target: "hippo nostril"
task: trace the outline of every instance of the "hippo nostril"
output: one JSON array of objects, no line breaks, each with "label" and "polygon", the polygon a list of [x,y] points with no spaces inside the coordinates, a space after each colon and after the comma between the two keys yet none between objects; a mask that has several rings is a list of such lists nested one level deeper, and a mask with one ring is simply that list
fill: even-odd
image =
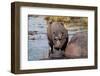
[{"label": "hippo nostril", "polygon": [[58,40],[63,40],[61,39],[60,39]]},{"label": "hippo nostril", "polygon": [[54,40],[58,40],[60,38],[56,37],[55,36]]}]

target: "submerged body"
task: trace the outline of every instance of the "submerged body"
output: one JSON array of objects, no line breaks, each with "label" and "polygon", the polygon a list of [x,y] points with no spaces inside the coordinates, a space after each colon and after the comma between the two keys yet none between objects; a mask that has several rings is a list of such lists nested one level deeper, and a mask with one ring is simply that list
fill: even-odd
[{"label": "submerged body", "polygon": [[76,33],[71,39],[68,43],[68,44],[65,50],[65,54],[66,58],[87,58],[88,54],[88,47],[87,49],[88,45],[87,37],[88,39],[87,32],[78,32],[80,33]]}]

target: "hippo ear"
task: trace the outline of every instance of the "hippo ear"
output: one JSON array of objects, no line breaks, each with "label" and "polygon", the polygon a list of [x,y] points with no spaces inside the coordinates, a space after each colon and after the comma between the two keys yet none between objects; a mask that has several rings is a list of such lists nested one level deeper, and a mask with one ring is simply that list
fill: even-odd
[{"label": "hippo ear", "polygon": [[48,23],[50,24],[54,23],[52,22],[52,21]]},{"label": "hippo ear", "polygon": [[63,27],[64,25],[64,23],[62,22],[60,22]]},{"label": "hippo ear", "polygon": [[49,26],[50,25],[54,22],[50,20],[48,22]]}]

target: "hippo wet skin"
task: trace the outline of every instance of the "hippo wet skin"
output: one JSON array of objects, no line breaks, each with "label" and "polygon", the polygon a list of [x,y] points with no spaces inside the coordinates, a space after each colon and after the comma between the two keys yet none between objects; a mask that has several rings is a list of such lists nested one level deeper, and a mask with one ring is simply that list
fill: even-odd
[{"label": "hippo wet skin", "polygon": [[87,40],[88,36],[87,37],[87,32],[78,32],[80,33],[76,33],[71,39],[68,43],[68,44],[65,50],[65,54],[66,58],[73,58],[71,59],[76,58],[87,58],[88,52],[88,47],[87,49],[88,44]]},{"label": "hippo wet skin", "polygon": [[51,59],[55,59],[64,58],[64,51],[68,42],[68,32],[65,28],[63,24],[64,23],[58,22],[52,22],[48,24],[47,30],[47,34],[50,47],[49,52],[49,58]]}]

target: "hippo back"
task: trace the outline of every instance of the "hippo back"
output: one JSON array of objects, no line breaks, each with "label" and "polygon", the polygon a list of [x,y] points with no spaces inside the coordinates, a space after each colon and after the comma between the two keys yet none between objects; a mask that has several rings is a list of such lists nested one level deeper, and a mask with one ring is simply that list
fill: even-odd
[{"label": "hippo back", "polygon": [[65,56],[68,58],[87,58],[88,52],[88,47],[87,49],[88,44],[87,40],[88,36],[87,37],[87,32],[81,32],[77,33],[72,37],[67,46],[65,52]]}]

